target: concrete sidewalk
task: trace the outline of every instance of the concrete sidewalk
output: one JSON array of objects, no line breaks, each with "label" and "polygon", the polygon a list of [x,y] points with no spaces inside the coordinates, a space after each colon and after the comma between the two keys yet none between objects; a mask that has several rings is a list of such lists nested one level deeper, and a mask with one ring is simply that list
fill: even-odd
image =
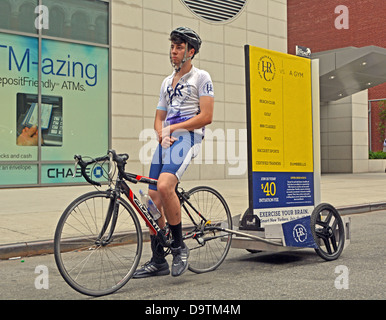
[{"label": "concrete sidewalk", "polygon": [[[52,241],[57,223],[62,213],[69,203],[82,194],[89,191],[96,190],[91,186],[77,186],[73,187],[25,188],[0,190],[0,201],[1,205],[0,218],[0,259],[6,259],[11,257],[24,256],[47,252],[52,248]],[[328,202],[340,210],[341,214],[349,214],[374,210],[386,209],[386,174],[378,173],[366,173],[362,174],[326,174],[321,176],[321,202]],[[231,179],[227,180],[197,181],[187,181],[180,184],[187,190],[198,185],[208,185],[218,190],[225,198],[233,215],[244,213],[248,206],[248,184],[246,179]],[[130,185],[135,193],[140,189],[146,189],[146,184]]]}]

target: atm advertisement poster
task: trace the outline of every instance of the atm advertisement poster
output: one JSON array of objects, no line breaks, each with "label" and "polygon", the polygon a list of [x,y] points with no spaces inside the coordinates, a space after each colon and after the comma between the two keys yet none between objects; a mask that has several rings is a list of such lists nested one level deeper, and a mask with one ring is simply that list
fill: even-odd
[{"label": "atm advertisement poster", "polygon": [[247,76],[249,75],[247,107],[249,138],[249,162],[250,166],[249,181],[250,194],[253,206],[253,213],[259,217],[262,226],[273,223],[282,223],[310,215],[314,207],[313,141],[311,79],[311,63],[309,59],[249,46],[246,46]]},{"label": "atm advertisement poster", "polygon": [[[57,165],[62,161],[72,161],[75,154],[95,156],[105,153],[108,148],[108,127],[109,83],[108,48],[43,39],[41,43],[41,66],[39,71],[38,39],[34,37],[6,34],[0,34],[0,95],[1,99],[0,120],[0,161],[8,163],[0,165],[0,185],[34,184],[38,182],[38,165],[30,162],[44,161],[57,163],[52,165],[46,163],[41,166],[41,183],[84,182],[82,177],[72,178],[75,165]],[[39,110],[38,100],[39,72],[41,76],[41,105]],[[38,151],[39,138],[41,147]]]}]

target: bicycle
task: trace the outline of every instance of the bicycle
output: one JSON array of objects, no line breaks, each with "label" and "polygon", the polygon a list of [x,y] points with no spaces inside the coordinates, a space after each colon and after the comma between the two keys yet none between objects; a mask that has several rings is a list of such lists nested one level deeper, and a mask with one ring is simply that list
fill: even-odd
[{"label": "bicycle", "polygon": [[[108,188],[104,191],[97,190],[82,195],[73,201],[64,211],[56,228],[54,240],[54,255],[59,272],[67,283],[78,292],[91,296],[101,296],[111,294],[122,288],[132,277],[141,259],[143,241],[143,235],[136,211],[165,248],[165,256],[169,254],[172,241],[169,230],[161,230],[156,222],[125,181],[132,183],[157,184],[157,180],[131,173],[125,172],[125,166],[129,158],[128,154],[118,154],[113,150],[109,150],[107,155],[86,161],[78,154],[74,158],[87,182],[95,186],[102,187],[100,183],[89,177],[86,170],[88,166],[102,163],[102,169],[108,161]],[[185,213],[183,239],[190,250],[189,263],[189,270],[196,273],[202,273],[212,271],[219,267],[224,260],[231,246],[232,234],[224,232],[224,228],[232,228],[232,217],[227,203],[218,191],[206,186],[199,186],[187,191],[177,185],[176,192],[181,204],[181,211]],[[129,203],[121,197],[122,193],[128,198]],[[117,170],[113,174],[113,167]]]}]

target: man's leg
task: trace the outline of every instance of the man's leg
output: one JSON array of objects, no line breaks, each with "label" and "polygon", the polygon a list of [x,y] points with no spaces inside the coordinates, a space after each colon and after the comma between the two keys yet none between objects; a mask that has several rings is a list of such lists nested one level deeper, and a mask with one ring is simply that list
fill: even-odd
[{"label": "man's leg", "polygon": [[[161,214],[161,216],[157,221],[158,224],[161,229],[162,229],[165,227],[166,223],[165,216],[163,212],[163,209],[160,195],[158,191],[156,190],[149,189],[149,191],[148,193],[152,200],[159,210]],[[153,233],[149,228],[149,230],[151,234]]]},{"label": "man's leg", "polygon": [[[164,254],[164,248],[159,242],[158,238],[154,235],[149,228],[152,256],[150,261],[146,262],[143,266],[134,273],[133,278],[142,278],[154,276],[166,275],[170,274],[169,265],[166,260]],[[162,230],[165,226],[165,217],[163,213],[162,205],[160,196],[158,191],[151,188],[155,187],[151,186],[149,188],[149,195],[160,211],[161,215],[157,222]],[[157,178],[162,167],[156,157],[160,157],[160,150],[157,150],[154,154],[149,176],[153,178]]]},{"label": "man's leg", "polygon": [[[149,261],[134,273],[133,278],[144,278],[154,276],[159,276],[171,274],[170,273],[169,265],[165,258],[164,253],[164,248],[160,243],[156,235],[149,229],[151,245],[152,257],[150,261]],[[165,219],[162,208],[161,204],[161,200],[158,192],[154,190],[149,190],[149,195],[160,211],[161,215],[157,222],[162,230],[165,226]]]},{"label": "man's leg", "polygon": [[158,195],[165,215],[169,225],[176,225],[181,223],[181,213],[180,202],[175,191],[176,186],[178,182],[177,177],[173,174],[166,172],[161,173],[157,183]]},{"label": "man's leg", "polygon": [[160,176],[158,180],[157,187],[161,200],[163,209],[171,231],[173,238],[172,251],[173,257],[172,272],[172,276],[178,276],[185,272],[188,266],[187,260],[189,255],[189,250],[183,242],[182,235],[181,212],[180,202],[175,192],[175,190],[178,180],[175,175],[164,171]]}]

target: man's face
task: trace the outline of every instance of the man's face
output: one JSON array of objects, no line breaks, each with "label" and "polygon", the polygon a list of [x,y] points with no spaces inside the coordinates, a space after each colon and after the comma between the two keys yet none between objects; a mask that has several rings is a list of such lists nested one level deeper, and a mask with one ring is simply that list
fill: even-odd
[{"label": "man's face", "polygon": [[[185,54],[186,44],[184,43],[179,44],[177,43],[171,42],[171,58],[173,63],[175,64],[179,64],[181,63],[183,59]],[[187,54],[186,56],[187,58],[192,56],[194,51],[194,49],[191,49]]]}]

